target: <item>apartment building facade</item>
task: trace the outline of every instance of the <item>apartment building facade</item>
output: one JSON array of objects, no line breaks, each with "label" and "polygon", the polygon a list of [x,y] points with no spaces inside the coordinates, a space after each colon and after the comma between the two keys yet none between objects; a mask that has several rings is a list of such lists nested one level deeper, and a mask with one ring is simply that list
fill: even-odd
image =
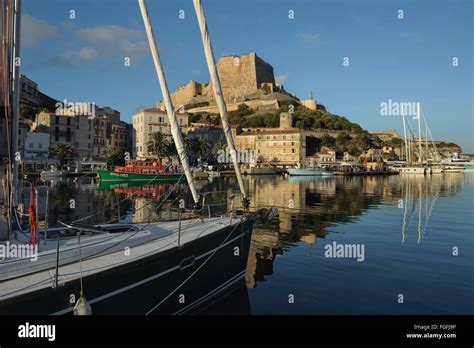
[{"label": "apartment building facade", "polygon": [[[155,157],[148,151],[148,143],[150,140],[153,133],[160,131],[165,134],[171,135],[171,129],[166,112],[158,108],[152,108],[143,110],[133,115],[133,141],[135,145],[133,149],[133,154],[134,158],[144,159],[145,158],[151,158]],[[178,120],[179,127],[182,133],[186,133],[188,125],[188,114],[184,113],[176,113]]]}]

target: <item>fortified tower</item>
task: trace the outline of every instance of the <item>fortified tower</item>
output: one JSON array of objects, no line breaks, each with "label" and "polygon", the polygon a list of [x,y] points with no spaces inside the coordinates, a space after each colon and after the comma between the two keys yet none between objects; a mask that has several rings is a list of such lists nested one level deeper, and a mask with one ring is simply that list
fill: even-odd
[{"label": "fortified tower", "polygon": [[280,114],[280,129],[285,130],[292,129],[292,114],[288,112],[283,112],[281,113]]}]

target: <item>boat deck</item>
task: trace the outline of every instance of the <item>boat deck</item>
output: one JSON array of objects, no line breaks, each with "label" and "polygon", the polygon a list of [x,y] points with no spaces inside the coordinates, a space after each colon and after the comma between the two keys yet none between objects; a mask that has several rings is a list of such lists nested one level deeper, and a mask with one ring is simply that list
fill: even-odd
[{"label": "boat deck", "polygon": [[[84,276],[96,273],[152,255],[178,246],[178,238],[181,246],[200,237],[211,234],[228,226],[236,226],[242,221],[238,219],[233,219],[231,224],[229,217],[218,217],[204,220],[195,219],[181,221],[181,232],[179,238],[179,221],[172,221],[132,225],[136,229],[132,231],[95,235],[81,235],[82,272]],[[0,263],[0,300],[6,299],[55,285],[56,254],[57,242],[53,239],[44,244],[42,239],[39,250],[36,262],[29,258],[17,259],[7,259]],[[60,238],[59,284],[80,278],[80,270],[78,240],[77,236]],[[17,242],[19,244],[26,242],[26,237]]]}]

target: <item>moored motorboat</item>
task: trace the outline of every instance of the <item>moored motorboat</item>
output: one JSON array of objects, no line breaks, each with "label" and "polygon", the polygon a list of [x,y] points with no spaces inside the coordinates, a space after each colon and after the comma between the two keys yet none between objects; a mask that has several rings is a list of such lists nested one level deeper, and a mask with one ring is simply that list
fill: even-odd
[{"label": "moored motorboat", "polygon": [[166,167],[162,166],[158,161],[148,161],[135,160],[131,161],[127,161],[125,166],[116,168],[113,170],[96,170],[96,173],[100,179],[101,182],[110,182],[133,181],[149,182],[162,181],[177,181],[184,178],[184,173],[180,172],[175,169],[170,169],[170,166]]},{"label": "moored motorboat", "polygon": [[334,174],[333,173],[323,169],[316,167],[309,167],[305,168],[288,168],[287,170],[289,175],[292,176],[331,176]]},{"label": "moored motorboat", "polygon": [[40,174],[41,178],[58,178],[67,176],[68,172],[67,171],[59,170],[53,167],[49,170],[43,171],[42,170]]}]

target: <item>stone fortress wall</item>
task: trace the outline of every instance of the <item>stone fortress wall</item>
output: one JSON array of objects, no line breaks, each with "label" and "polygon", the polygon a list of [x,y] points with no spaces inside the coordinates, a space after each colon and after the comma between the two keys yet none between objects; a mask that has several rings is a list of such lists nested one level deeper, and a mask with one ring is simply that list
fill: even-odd
[{"label": "stone fortress wall", "polygon": [[[217,67],[225,100],[228,102],[240,101],[244,100],[245,96],[255,92],[264,85],[271,86],[272,92],[276,87],[275,80],[272,66],[252,52],[248,54],[239,55],[229,55],[220,57],[217,63]],[[177,108],[182,105],[203,102],[215,103],[211,83],[204,84],[194,81],[189,81],[188,83],[179,87],[171,95],[173,105]],[[161,102],[156,105],[161,106]]]}]

